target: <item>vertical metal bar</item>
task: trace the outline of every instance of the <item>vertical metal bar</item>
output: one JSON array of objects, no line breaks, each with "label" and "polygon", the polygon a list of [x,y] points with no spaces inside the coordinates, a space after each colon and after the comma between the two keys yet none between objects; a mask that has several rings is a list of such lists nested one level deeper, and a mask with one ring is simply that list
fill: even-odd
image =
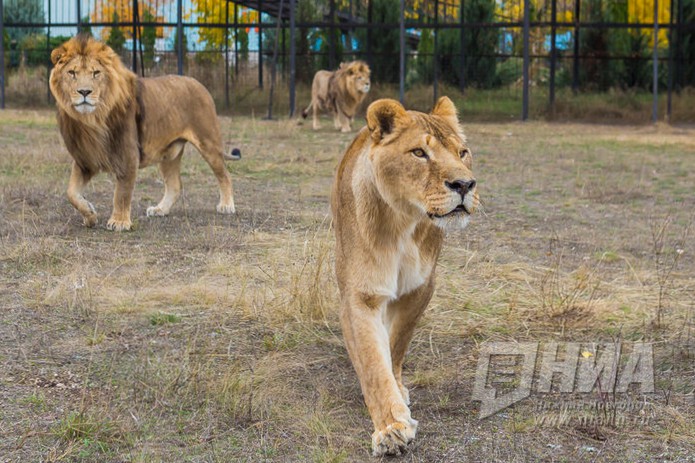
[{"label": "vertical metal bar", "polygon": [[276,81],[278,52],[281,20],[284,4],[284,0],[280,0],[279,9],[278,13],[276,17],[276,22],[274,43],[273,56],[271,64],[271,75],[270,88],[267,113],[266,118],[268,120],[272,120],[273,116],[272,115],[274,92]]},{"label": "vertical metal bar", "polygon": [[138,12],[138,4],[137,0],[133,0],[132,15],[132,19],[133,23],[132,28],[132,68],[133,72],[137,74],[137,38],[138,34],[137,19],[139,15]]},{"label": "vertical metal bar", "polygon": [[658,0],[654,0],[654,22],[653,55],[653,92],[652,115],[652,122],[656,124],[658,117],[658,35],[659,31],[658,16]]},{"label": "vertical metal bar", "polygon": [[290,0],[290,74],[290,80],[289,84],[290,88],[290,98],[289,102],[290,106],[289,113],[289,117],[293,117],[295,112],[295,88],[296,66],[296,27],[295,20],[296,0]]},{"label": "vertical metal bar", "polygon": [[579,46],[580,42],[579,38],[580,32],[580,14],[581,0],[575,0],[574,23],[575,21],[574,34],[574,43],[573,66],[573,74],[572,89],[575,94],[579,90]]},{"label": "vertical metal bar", "polygon": [[438,98],[438,89],[439,71],[438,67],[439,62],[438,49],[438,20],[439,4],[438,0],[434,0],[434,36],[433,65],[433,99],[435,104]]},{"label": "vertical metal bar", "polygon": [[525,121],[528,119],[529,102],[529,76],[530,54],[529,46],[530,26],[530,0],[523,0],[524,4],[523,33],[523,83],[522,120]]},{"label": "vertical metal bar", "polygon": [[5,62],[4,49],[5,45],[4,40],[4,9],[3,0],[0,0],[0,109],[5,109]]},{"label": "vertical metal bar", "polygon": [[462,94],[463,92],[464,94],[466,81],[465,78],[465,73],[466,69],[465,64],[465,41],[464,20],[465,2],[464,0],[460,0],[460,48],[460,71],[459,88]]},{"label": "vertical metal bar", "polygon": [[673,55],[673,39],[674,35],[673,32],[674,24],[673,20],[674,8],[674,0],[671,0],[669,13],[668,52],[668,78],[667,101],[667,112],[666,116],[669,123],[671,123],[672,111],[673,75],[674,70]]},{"label": "vertical metal bar", "polygon": [[258,87],[263,90],[263,42],[262,38],[263,34],[262,23],[262,18],[263,0],[258,0],[259,7],[258,14]]},{"label": "vertical metal bar", "polygon": [[402,105],[404,102],[405,80],[405,0],[400,0],[400,16],[399,20],[400,26],[400,34],[399,43],[400,47],[399,62],[399,99]]},{"label": "vertical metal bar", "polygon": [[229,109],[230,105],[229,84],[229,0],[225,0],[225,45],[224,49],[225,55],[225,108]]},{"label": "vertical metal bar", "polygon": [[557,0],[551,0],[551,47],[550,54],[549,97],[549,104],[550,114],[554,116],[555,110],[555,84],[556,62],[557,55],[556,44],[557,11]]},{"label": "vertical metal bar", "polygon": [[[46,47],[46,66],[47,64],[46,77],[47,103],[50,104],[51,102],[50,82],[50,75],[52,64],[50,57],[51,51],[50,39],[51,35],[51,6],[52,2],[48,0],[47,5],[48,9],[47,14],[47,24]],[[0,10],[2,7],[2,0],[0,0]],[[0,31],[0,35],[2,34]]]},{"label": "vertical metal bar", "polygon": [[677,32],[676,48],[677,66],[677,87],[679,91],[684,85],[684,77],[683,73],[684,65],[685,64],[683,59],[682,44],[683,36],[682,32],[683,24],[684,8],[683,6],[684,0],[678,0]]},{"label": "vertical metal bar", "polygon": [[372,0],[367,0],[368,3],[367,8],[367,41],[366,45],[367,49],[366,51],[367,57],[367,61],[368,65],[372,68],[374,67],[374,62],[373,62],[371,45],[372,41],[372,30],[370,26],[372,25],[373,11]]},{"label": "vertical metal bar", "polygon": [[81,0],[76,0],[77,23],[77,26],[78,24],[77,30],[79,34],[82,30],[82,26],[81,5]]},{"label": "vertical metal bar", "polygon": [[183,40],[183,0],[177,0],[177,71],[178,75],[183,75],[184,70]]},{"label": "vertical metal bar", "polygon": [[328,49],[329,57],[329,69],[332,70],[336,68],[335,59],[336,52],[335,35],[335,0],[330,0],[329,5],[329,17],[330,21],[329,32]]},{"label": "vertical metal bar", "polygon": [[234,47],[235,61],[234,59],[235,65],[235,78],[238,78],[239,72],[239,49],[238,45],[239,41],[238,33],[239,35],[238,12],[238,5],[236,2],[234,5]]}]

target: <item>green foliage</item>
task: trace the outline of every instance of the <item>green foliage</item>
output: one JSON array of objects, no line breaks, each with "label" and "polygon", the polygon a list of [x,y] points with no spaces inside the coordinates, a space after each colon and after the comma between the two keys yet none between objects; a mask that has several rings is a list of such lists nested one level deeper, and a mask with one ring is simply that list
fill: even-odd
[{"label": "green foliage", "polygon": [[50,43],[47,45],[45,33],[35,34],[25,36],[21,42],[19,47],[19,51],[25,58],[25,63],[29,66],[48,65],[51,51],[59,46],[71,38],[67,36],[56,36],[50,38]]},{"label": "green foliage", "polygon": [[[143,47],[143,60],[145,66],[151,66],[154,61],[156,36],[156,26],[145,26],[142,33],[141,40]],[[144,23],[156,21],[156,17],[147,9],[143,13],[143,18],[142,20]]]},{"label": "green foliage", "polygon": [[93,36],[92,32],[89,15],[86,16],[84,16],[81,20],[81,24],[78,28],[78,33],[86,33]]},{"label": "green foliage", "polygon": [[[369,44],[374,61],[372,68],[372,76],[374,81],[381,83],[397,83],[399,79],[399,64],[400,32],[398,28],[393,29],[373,30],[371,34],[371,44]],[[391,0],[373,0],[372,19],[373,24],[399,24],[399,5]],[[360,50],[367,51],[367,29],[360,29],[356,34]]]},{"label": "green foliage", "polygon": [[[674,34],[678,45],[676,58],[676,82],[678,87],[695,86],[695,30],[691,27],[683,29],[680,34]],[[695,0],[682,0],[682,11],[683,15],[680,19],[681,23],[690,25],[695,24]]]},{"label": "green foliage", "polygon": [[111,28],[106,44],[112,48],[115,52],[119,54],[123,52],[126,38],[124,33],[118,25],[119,19],[118,14],[114,12],[113,17],[113,22],[115,25]]},{"label": "green foliage", "polygon": [[[44,0],[5,0],[4,5],[4,24],[21,23],[42,23],[45,21]],[[8,28],[6,31],[10,40],[16,40],[19,44],[26,35],[40,34],[44,28],[35,27],[29,28]]]},{"label": "green foliage", "polygon": [[423,29],[421,33],[420,39],[417,50],[417,56],[415,60],[415,67],[420,83],[430,84],[433,80],[433,69],[434,35],[431,29]]},{"label": "green foliage", "polygon": [[[462,77],[466,85],[481,88],[492,88],[500,84],[499,80],[496,75],[496,60],[495,56],[499,38],[497,28],[465,28],[463,32],[463,40],[465,67],[463,76],[461,70],[461,32],[456,29],[442,30],[439,35],[440,74],[445,81],[453,85],[458,85]],[[464,18],[465,22],[483,23],[496,21],[495,12],[495,0],[470,0],[464,3]]]}]

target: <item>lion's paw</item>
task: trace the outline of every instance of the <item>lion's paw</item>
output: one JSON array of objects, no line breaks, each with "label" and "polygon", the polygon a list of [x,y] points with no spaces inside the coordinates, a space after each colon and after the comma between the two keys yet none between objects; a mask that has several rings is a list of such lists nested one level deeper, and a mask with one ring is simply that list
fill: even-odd
[{"label": "lion's paw", "polygon": [[342,127],[341,130],[342,133],[347,133],[351,132],[351,129],[348,127]]},{"label": "lion's paw", "polygon": [[166,216],[168,213],[164,211],[161,207],[157,206],[150,206],[152,207],[148,207],[146,211],[146,215],[149,217],[156,216]]},{"label": "lion's paw", "polygon": [[400,421],[390,424],[384,429],[379,431],[375,431],[372,437],[372,441],[373,455],[377,457],[385,455],[399,455],[405,452],[409,443],[415,438],[417,427],[417,421],[409,418],[407,422]]},{"label": "lion's paw", "polygon": [[129,231],[132,226],[132,222],[129,220],[122,221],[111,218],[107,223],[106,227],[110,230],[115,231]]},{"label": "lion's paw", "polygon": [[223,214],[234,214],[235,212],[235,207],[234,203],[227,205],[222,204],[218,204],[216,209],[218,213]]},{"label": "lion's paw", "polygon": [[89,210],[89,214],[83,214],[83,222],[86,227],[92,228],[97,225],[98,220],[96,210],[94,206],[91,203],[87,202],[87,205]]}]

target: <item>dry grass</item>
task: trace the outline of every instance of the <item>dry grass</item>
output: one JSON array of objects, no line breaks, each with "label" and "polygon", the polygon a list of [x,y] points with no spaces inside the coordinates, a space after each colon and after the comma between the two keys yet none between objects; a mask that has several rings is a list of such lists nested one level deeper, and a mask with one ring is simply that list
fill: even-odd
[{"label": "dry grass", "polygon": [[[156,169],[141,170],[133,206],[136,230],[118,235],[104,230],[113,184],[107,176],[99,176],[86,192],[99,211],[102,227],[88,230],[63,196],[70,165],[49,111],[0,111],[0,302],[0,461],[169,461],[369,461],[370,425],[355,376],[342,344],[337,315],[337,291],[333,277],[333,242],[328,203],[334,166],[352,137],[326,130],[316,133],[294,121],[238,117],[222,119],[224,133],[245,152],[243,161],[229,164],[235,183],[238,216],[225,218],[215,214],[216,186],[209,169],[193,150],[184,157],[184,197],[167,218],[145,218],[145,208],[158,200],[162,187]],[[683,236],[692,224],[695,201],[695,132],[691,128],[532,124],[468,124],[464,125],[474,151],[484,210],[464,234],[449,236],[438,271],[438,290],[414,338],[405,373],[414,400],[413,415],[421,424],[415,447],[401,460],[429,462],[478,461],[688,461],[695,450],[695,405],[693,398],[695,343],[695,250]],[[486,341],[542,341],[610,342],[617,340],[654,342],[657,391],[645,399],[651,405],[648,426],[554,426],[534,408],[543,397],[533,397],[484,421],[477,420],[477,404],[470,400],[479,343]],[[668,222],[655,256],[653,225]]]}]

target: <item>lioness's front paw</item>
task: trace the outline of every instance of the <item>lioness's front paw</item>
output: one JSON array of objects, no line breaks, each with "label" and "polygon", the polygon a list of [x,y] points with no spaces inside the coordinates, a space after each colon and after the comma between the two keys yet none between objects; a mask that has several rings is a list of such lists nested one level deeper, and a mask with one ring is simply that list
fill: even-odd
[{"label": "lioness's front paw", "polygon": [[154,216],[166,216],[168,213],[158,206],[150,206],[152,207],[148,207],[146,211],[146,215],[149,217]]},{"label": "lioness's front paw", "polygon": [[112,218],[107,222],[107,229],[114,231],[126,231],[130,230],[132,226],[132,222],[129,220],[116,220]]},{"label": "lioness's front paw", "polygon": [[399,455],[405,452],[409,443],[415,438],[417,427],[417,421],[411,418],[406,422],[396,422],[389,425],[384,429],[373,433],[372,438],[373,456],[393,455]]},{"label": "lioness's front paw", "polygon": [[226,205],[222,204],[218,204],[216,209],[218,213],[225,214],[234,214],[235,212],[235,207],[234,203],[233,203]]}]

